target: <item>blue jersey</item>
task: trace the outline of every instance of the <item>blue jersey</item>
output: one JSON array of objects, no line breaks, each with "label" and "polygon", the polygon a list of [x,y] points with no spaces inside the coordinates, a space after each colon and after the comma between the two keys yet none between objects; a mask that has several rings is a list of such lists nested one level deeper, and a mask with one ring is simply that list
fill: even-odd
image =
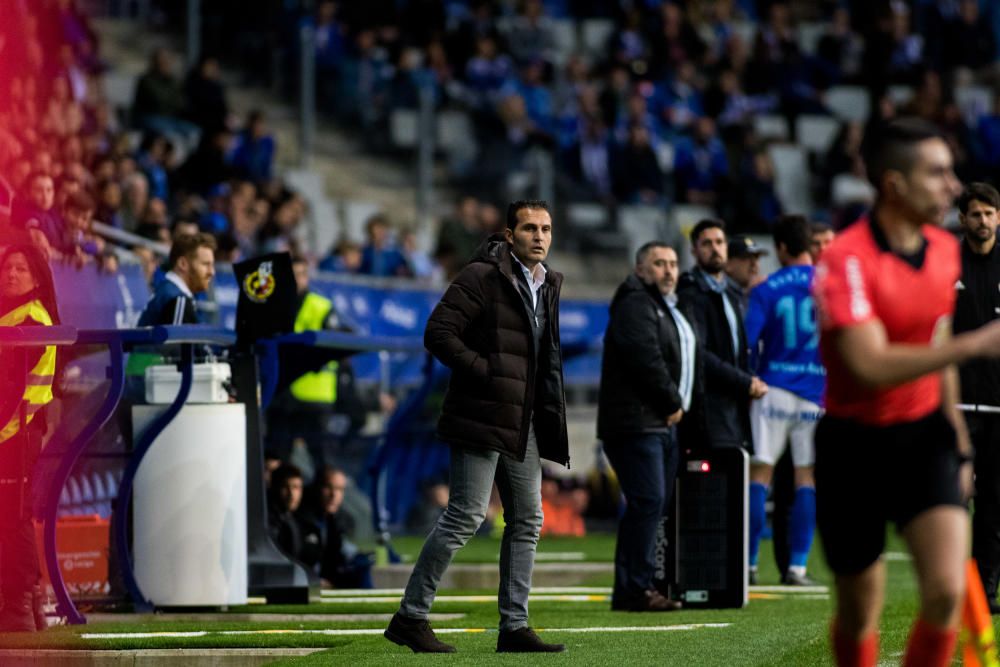
[{"label": "blue jersey", "polygon": [[820,360],[815,306],[811,291],[814,271],[813,267],[796,265],[783,268],[774,273],[764,282],[751,291],[745,326],[748,343],[751,351],[751,366],[766,383],[783,389],[809,401],[821,404],[825,386],[826,371]]}]

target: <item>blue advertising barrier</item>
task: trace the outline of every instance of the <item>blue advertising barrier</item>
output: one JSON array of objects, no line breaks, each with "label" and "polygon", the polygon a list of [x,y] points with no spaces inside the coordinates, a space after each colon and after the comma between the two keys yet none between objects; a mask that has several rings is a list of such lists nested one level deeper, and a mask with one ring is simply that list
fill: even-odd
[{"label": "blue advertising barrier", "polygon": [[[311,282],[310,289],[331,300],[343,318],[355,325],[359,335],[422,338],[424,325],[442,293],[441,289],[417,286],[407,281],[379,279],[320,273]],[[112,326],[119,329],[134,327],[151,294],[139,266],[125,264],[117,274],[101,273],[93,267],[75,268],[56,263],[53,267],[62,321],[77,328],[100,329]],[[585,342],[591,350],[599,350],[608,319],[608,304],[600,301],[562,299],[560,306],[560,326],[564,346]],[[215,278],[214,295],[218,308],[216,326],[233,330],[239,289],[229,266],[220,265]],[[420,384],[422,375],[422,355],[396,351],[390,355],[390,381],[396,386]],[[600,354],[592,352],[567,361],[565,370],[567,385],[596,384],[600,368]],[[368,353],[355,356],[355,375],[361,379],[378,380],[380,372],[378,354]]]}]

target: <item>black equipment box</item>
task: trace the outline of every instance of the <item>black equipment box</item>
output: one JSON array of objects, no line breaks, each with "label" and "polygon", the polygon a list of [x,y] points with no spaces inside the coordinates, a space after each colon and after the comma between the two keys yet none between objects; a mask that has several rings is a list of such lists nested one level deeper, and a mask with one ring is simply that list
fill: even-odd
[{"label": "black equipment box", "polygon": [[682,601],[687,608],[737,608],[745,606],[748,600],[748,493],[749,457],[742,448],[682,451],[673,499],[658,531],[656,551],[656,585],[661,592]]}]

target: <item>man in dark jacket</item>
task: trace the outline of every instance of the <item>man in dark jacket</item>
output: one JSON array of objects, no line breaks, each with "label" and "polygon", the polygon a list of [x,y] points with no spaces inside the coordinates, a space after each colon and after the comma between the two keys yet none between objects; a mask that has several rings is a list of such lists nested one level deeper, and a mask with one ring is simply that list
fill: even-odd
[{"label": "man in dark jacket", "polygon": [[696,386],[697,343],[693,328],[677,308],[675,290],[679,274],[677,253],[664,243],[653,241],[641,246],[636,256],[635,272],[620,285],[612,301],[604,342],[597,426],[606,453],[613,466],[626,499],[626,509],[619,526],[615,562],[615,581],[611,607],[616,610],[667,611],[679,608],[680,604],[663,596],[653,587],[655,539],[657,530],[673,492],[679,457],[675,427],[690,409]]},{"label": "man in dark jacket", "polygon": [[214,277],[214,253],[217,247],[214,239],[210,234],[199,233],[192,235],[182,235],[173,242],[168,262],[170,269],[156,286],[152,297],[139,318],[139,326],[193,324],[202,322],[195,305],[195,296],[208,290]]},{"label": "man in dark jacket", "polygon": [[[975,450],[975,504],[972,528],[972,548],[992,613],[1000,613],[996,597],[1000,574],[1000,447],[997,442],[1000,437],[1000,361],[989,359],[977,359],[960,366],[962,408]],[[962,275],[956,286],[957,296],[953,328],[955,334],[972,330],[997,318],[1000,310],[1000,253],[996,241],[1000,195],[992,186],[984,183],[971,183],[957,200],[964,239],[961,245]]]},{"label": "man in dark jacket", "polygon": [[491,236],[454,280],[429,318],[425,333],[425,347],[453,372],[438,426],[439,437],[451,445],[450,502],[425,543],[405,591],[400,609],[385,632],[385,637],[416,652],[454,652],[454,648],[437,640],[426,619],[439,583],[455,552],[466,543],[484,520],[494,479],[500,492],[506,522],[500,554],[499,606],[501,618],[497,652],[553,652],[565,650],[563,645],[544,644],[527,625],[527,605],[536,546],[542,524],[540,458],[569,465],[558,313],[562,275],[547,269],[543,263],[551,244],[552,221],[544,201],[517,201],[508,207],[506,232]]},{"label": "man in dark jacket", "polygon": [[691,234],[692,249],[698,267],[681,275],[677,289],[681,309],[695,327],[696,334],[703,347],[704,365],[704,400],[696,409],[695,419],[686,420],[681,426],[681,437],[687,447],[740,447],[751,449],[751,438],[749,422],[749,404],[751,399],[761,398],[767,391],[767,385],[748,371],[748,346],[739,306],[726,288],[727,281],[724,269],[727,259],[725,225],[721,220],[707,219],[696,224]]}]

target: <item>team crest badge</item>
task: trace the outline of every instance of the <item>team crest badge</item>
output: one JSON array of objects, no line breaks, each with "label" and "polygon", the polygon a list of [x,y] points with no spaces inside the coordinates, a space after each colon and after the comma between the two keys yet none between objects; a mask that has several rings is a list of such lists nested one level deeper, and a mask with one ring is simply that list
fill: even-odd
[{"label": "team crest badge", "polygon": [[261,263],[257,270],[248,274],[244,280],[243,285],[244,292],[249,299],[256,303],[264,303],[274,292],[276,285],[276,281],[272,272],[272,263],[269,261]]}]

